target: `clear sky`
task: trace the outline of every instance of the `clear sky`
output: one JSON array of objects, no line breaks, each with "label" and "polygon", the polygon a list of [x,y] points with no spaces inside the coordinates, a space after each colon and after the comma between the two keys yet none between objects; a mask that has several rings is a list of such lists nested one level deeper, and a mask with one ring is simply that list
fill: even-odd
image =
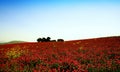
[{"label": "clear sky", "polygon": [[100,37],[109,36],[120,35],[120,0],[0,0],[0,42],[3,41],[19,40],[28,41],[32,41],[30,42],[37,41],[35,40],[39,37],[50,37],[53,39],[63,38],[65,40],[69,40],[84,39],[89,38]]}]

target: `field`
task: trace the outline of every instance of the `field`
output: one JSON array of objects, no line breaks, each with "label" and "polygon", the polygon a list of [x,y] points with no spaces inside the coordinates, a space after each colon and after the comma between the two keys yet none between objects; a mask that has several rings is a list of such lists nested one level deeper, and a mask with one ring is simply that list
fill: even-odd
[{"label": "field", "polygon": [[0,45],[0,72],[120,72],[120,38],[119,36],[117,37],[111,37],[97,38],[81,40],[77,40],[60,42],[42,42],[38,43],[36,42],[32,43],[32,42],[27,43],[23,43],[11,44]]}]

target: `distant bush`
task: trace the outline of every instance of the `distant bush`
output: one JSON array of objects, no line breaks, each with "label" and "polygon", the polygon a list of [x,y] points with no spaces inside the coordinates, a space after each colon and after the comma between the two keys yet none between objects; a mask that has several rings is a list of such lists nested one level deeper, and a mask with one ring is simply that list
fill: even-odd
[{"label": "distant bush", "polygon": [[56,40],[51,40],[51,42],[56,42]]},{"label": "distant bush", "polygon": [[39,38],[38,37],[37,42],[41,42],[42,40],[43,39]]},{"label": "distant bush", "polygon": [[50,37],[46,37],[48,38],[45,40],[49,42],[51,38]]},{"label": "distant bush", "polygon": [[50,39],[50,37],[45,38],[44,36],[43,38],[39,38],[38,37],[37,42],[50,42],[51,37]]},{"label": "distant bush", "polygon": [[[51,38],[49,37],[45,38],[44,36],[43,38],[39,38],[38,37],[37,42],[56,42],[56,40],[51,40]],[[58,42],[63,42],[65,40],[61,39],[57,39]]]},{"label": "distant bush", "polygon": [[61,39],[56,40],[59,42],[63,42],[65,40]]}]

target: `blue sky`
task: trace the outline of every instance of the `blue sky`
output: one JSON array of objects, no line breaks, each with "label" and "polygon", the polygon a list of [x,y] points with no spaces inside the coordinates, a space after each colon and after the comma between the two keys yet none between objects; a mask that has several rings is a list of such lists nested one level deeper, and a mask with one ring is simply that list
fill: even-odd
[{"label": "blue sky", "polygon": [[0,42],[6,41],[17,40],[32,41],[30,42],[37,41],[35,40],[39,37],[46,37],[50,36],[53,39],[62,38],[66,40],[84,39],[89,38],[100,37],[109,36],[120,35],[120,1],[118,0],[0,0]]}]

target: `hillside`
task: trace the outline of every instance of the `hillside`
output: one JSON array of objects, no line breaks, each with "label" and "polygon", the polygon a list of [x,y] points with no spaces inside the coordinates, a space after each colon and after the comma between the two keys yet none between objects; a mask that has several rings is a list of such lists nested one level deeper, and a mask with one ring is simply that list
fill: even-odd
[{"label": "hillside", "polygon": [[35,43],[37,42],[31,43],[22,43],[12,44],[0,45],[0,71],[4,72],[9,71],[19,71],[38,72],[67,72],[65,71],[72,72],[114,72],[120,72],[120,36],[115,36],[113,37],[94,38],[90,39],[76,40],[61,42],[45,42]]},{"label": "hillside", "polygon": [[5,42],[1,42],[0,45],[5,44],[12,44],[19,43],[23,43],[27,41],[21,41],[17,40],[19,41],[16,40],[15,41]]}]

